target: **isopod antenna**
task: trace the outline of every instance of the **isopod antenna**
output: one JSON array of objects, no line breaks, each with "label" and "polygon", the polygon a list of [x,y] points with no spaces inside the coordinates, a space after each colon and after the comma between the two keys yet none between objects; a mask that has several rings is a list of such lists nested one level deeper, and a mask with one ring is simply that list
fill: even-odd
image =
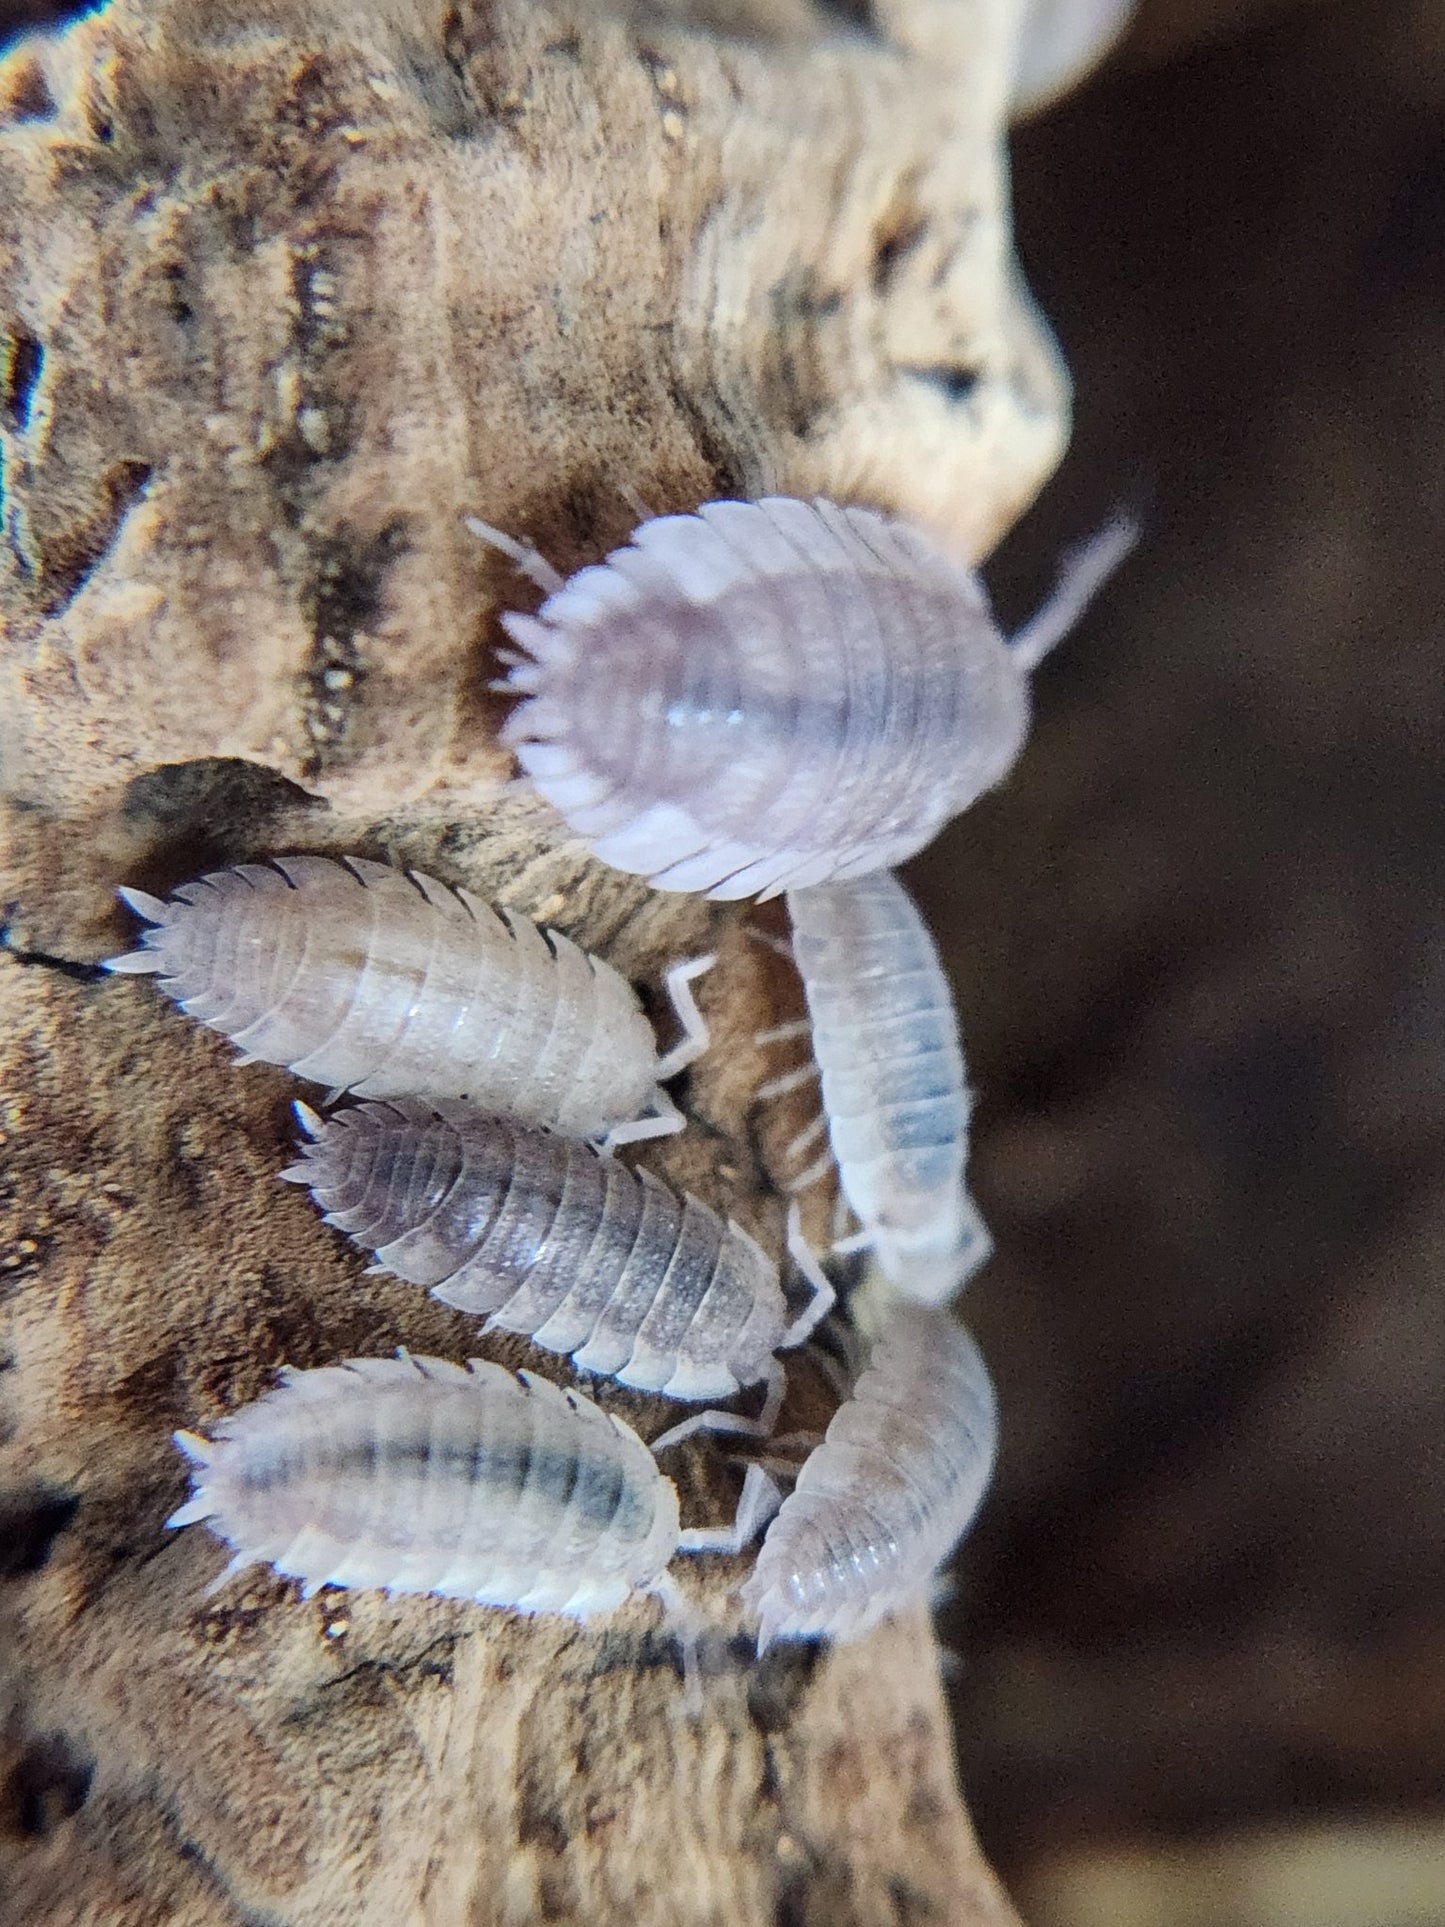
[{"label": "isopod antenna", "polygon": [[1050,594],[1031,618],[1009,639],[1012,653],[1020,668],[1030,672],[1075,627],[1096,595],[1135,547],[1142,533],[1139,520],[1132,512],[1120,510],[1090,537],[1066,551]]}]

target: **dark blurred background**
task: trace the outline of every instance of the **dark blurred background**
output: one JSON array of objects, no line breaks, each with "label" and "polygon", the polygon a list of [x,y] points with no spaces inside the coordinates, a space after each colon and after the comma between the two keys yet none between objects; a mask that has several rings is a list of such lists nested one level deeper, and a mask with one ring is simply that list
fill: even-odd
[{"label": "dark blurred background", "polygon": [[1016,134],[1016,219],[1027,276],[1060,337],[1078,385],[1074,453],[990,573],[1005,612],[1020,614],[1047,583],[1057,551],[1124,499],[1143,503],[1146,540],[1079,633],[1043,669],[1033,745],[1007,789],[963,819],[912,871],[954,969],[977,1087],[976,1187],[1000,1248],[966,1305],[1001,1385],[1006,1440],[996,1494],[962,1561],[945,1632],[956,1654],[961,1769],[981,1832],[1035,1927],[1131,1922],[1439,1927],[1445,1920],[1445,351],[1445,4],[1384,0],[1184,8],[1160,0],[1100,76]]},{"label": "dark blurred background", "polygon": [[[1143,507],[1146,540],[1083,629],[1043,669],[1033,745],[1009,787],[965,818],[913,870],[955,971],[979,1105],[975,1180],[1000,1250],[966,1307],[998,1376],[1007,1426],[999,1486],[962,1562],[943,1630],[954,1652],[962,1772],[985,1843],[1037,1927],[1445,1927],[1445,733],[1445,0],[1155,0],[1104,72],[1016,135],[1017,224],[1027,273],[1075,371],[1079,424],[1070,460],[990,571],[1004,612],[1020,616],[1046,585],[1058,552],[1124,500]],[[0,35],[60,9],[0,0]]]},{"label": "dark blurred background", "polygon": [[0,0],[0,45],[23,32],[58,21],[67,20],[96,9],[91,6],[65,4],[63,0]]}]

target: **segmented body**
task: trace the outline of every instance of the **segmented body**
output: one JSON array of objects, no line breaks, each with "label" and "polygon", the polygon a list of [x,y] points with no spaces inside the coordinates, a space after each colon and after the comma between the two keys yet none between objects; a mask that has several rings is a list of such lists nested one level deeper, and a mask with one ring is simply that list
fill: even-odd
[{"label": "segmented body", "polygon": [[429,1288],[439,1299],[637,1388],[683,1399],[720,1398],[772,1374],[775,1350],[790,1332],[777,1266],[745,1232],[691,1196],[681,1197],[645,1171],[638,1173],[582,1144],[460,1106],[405,1100],[346,1108],[326,1121],[302,1115],[314,1135],[285,1177],[308,1185],[328,1220],[376,1255],[380,1267]]},{"label": "segmented body", "polygon": [[330,1585],[429,1593],[584,1619],[612,1609],[635,1590],[658,1590],[680,1538],[677,1494],[635,1432],[579,1394],[475,1360],[468,1369],[432,1358],[358,1358],[336,1367],[284,1373],[277,1388],[219,1423],[210,1441],[179,1433],[178,1441],[193,1461],[193,1496],[167,1522],[174,1527],[205,1519],[236,1550],[231,1569],[260,1561],[304,1582],[308,1592]]},{"label": "segmented body", "polygon": [[652,1105],[669,1105],[658,1089],[656,1039],[627,981],[564,937],[507,912],[503,919],[468,892],[368,861],[300,855],[223,870],[183,885],[168,903],[130,890],[122,894],[156,926],[145,931],[141,949],[109,962],[113,971],[156,974],[184,1011],[232,1039],[246,1060],[279,1064],[331,1088],[375,1096],[415,1093],[474,1101],[571,1134],[594,1137]]},{"label": "segmented body", "polygon": [[888,873],[788,894],[794,954],[808,1003],[813,1051],[822,1074],[823,1107],[842,1189],[885,1276],[901,1294],[919,1303],[944,1303],[989,1256],[992,1244],[964,1185],[970,1100],[952,993],[928,929],[902,882]]},{"label": "segmented body", "polygon": [[741,1591],[759,1621],[759,1651],[776,1638],[857,1638],[893,1610],[927,1596],[933,1576],[972,1522],[990,1478],[999,1429],[994,1394],[981,1354],[968,1334],[944,1311],[906,1305],[895,1308],[852,1397],[839,1408],[766,1536],[755,1569]]},{"label": "segmented body", "polygon": [[533,660],[514,666],[506,685],[525,696],[504,732],[537,787],[602,860],[664,888],[738,899],[862,874],[899,863],[1007,773],[1023,744],[1029,716],[1028,672],[994,624],[976,573],[940,550],[917,528],[866,509],[775,497],[755,502],[720,502],[642,523],[627,546],[575,574],[533,616],[504,616],[509,633]]}]

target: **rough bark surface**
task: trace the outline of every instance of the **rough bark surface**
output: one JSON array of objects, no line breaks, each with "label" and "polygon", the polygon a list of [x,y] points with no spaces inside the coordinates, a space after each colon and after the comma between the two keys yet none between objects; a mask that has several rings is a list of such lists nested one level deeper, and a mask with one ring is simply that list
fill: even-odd
[{"label": "rough bark surface", "polygon": [[[1065,385],[1012,266],[999,146],[1014,8],[1000,0],[881,7],[865,31],[826,9],[731,5],[700,27],[677,8],[276,4],[114,6],[0,66],[0,392],[5,490],[0,711],[1,1499],[5,1536],[0,1854],[15,1917],[37,1922],[862,1922],[1014,1920],[975,1847],[956,1787],[932,1633],[920,1614],[850,1650],[751,1658],[720,1562],[680,1573],[710,1621],[704,1717],[681,1720],[675,1652],[648,1603],[593,1631],[431,1601],[321,1595],[253,1574],[204,1599],[221,1554],[207,1534],[162,1531],[184,1479],[166,1435],[257,1395],[283,1360],[303,1367],[396,1346],[566,1368],[380,1278],[275,1180],[291,1139],[284,1074],[232,1068],[227,1049],[139,985],[93,971],[125,938],[115,884],[163,888],[211,863],[300,847],[392,857],[554,922],[647,985],[680,952],[720,950],[703,997],[716,1042],[684,1092],[690,1130],[645,1159],[779,1246],[778,1150],[798,1115],[755,1108],[757,1026],[790,1013],[784,968],[747,937],[743,913],[663,896],[593,865],[509,779],[495,736],[495,608],[531,594],[461,527],[468,510],[528,535],[569,568],[626,535],[631,487],[659,510],[731,491],[828,491],[926,517],[968,554],[984,551],[1033,493],[1062,444]],[[737,1475],[703,1447],[678,1470],[686,1519],[724,1515]],[[825,1376],[802,1363],[787,1424],[826,1414]],[[604,1390],[605,1400],[655,1434],[676,1412]]]}]

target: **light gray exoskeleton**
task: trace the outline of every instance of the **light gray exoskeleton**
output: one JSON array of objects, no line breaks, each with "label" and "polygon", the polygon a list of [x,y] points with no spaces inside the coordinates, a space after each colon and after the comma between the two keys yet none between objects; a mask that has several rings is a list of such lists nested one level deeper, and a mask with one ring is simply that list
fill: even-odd
[{"label": "light gray exoskeleton", "polygon": [[807,1309],[790,1319],[776,1264],[743,1229],[702,1203],[581,1143],[460,1105],[405,1099],[346,1107],[324,1120],[301,1104],[295,1108],[309,1139],[283,1178],[307,1186],[328,1221],[376,1256],[376,1268],[429,1288],[438,1299],[638,1389],[692,1401],[729,1397],[744,1386],[766,1381],[769,1397],[758,1420],[721,1416],[708,1429],[769,1432],[785,1389],[777,1349],[803,1343],[833,1303],[833,1292],[790,1214],[789,1251],[814,1292]]},{"label": "light gray exoskeleton", "polygon": [[357,857],[291,856],[220,870],[183,885],[168,902],[130,888],[120,894],[150,924],[139,949],[107,962],[115,973],[154,974],[183,1010],[236,1043],[243,1063],[263,1060],[330,1087],[335,1095],[456,1097],[610,1147],[681,1130],[684,1119],[661,1086],[704,1052],[708,1034],[688,984],[714,960],[690,959],[668,972],[667,987],[684,1029],[683,1041],[664,1055],[630,985],[615,969],[565,938],[507,910],[499,914],[467,891]]},{"label": "light gray exoskeleton", "polygon": [[181,1431],[175,1439],[191,1463],[192,1495],[166,1522],[176,1528],[204,1520],[234,1551],[212,1592],[242,1568],[261,1562],[302,1581],[304,1597],[330,1586],[435,1594],[531,1613],[560,1613],[582,1621],[610,1612],[639,1591],[658,1596],[689,1647],[694,1624],[667,1569],[676,1553],[738,1552],[755,1533],[776,1497],[762,1469],[751,1467],[732,1527],[682,1529],[676,1490],[635,1431],[579,1393],[475,1359],[468,1367],[403,1353],[393,1358],[354,1358],[339,1366],[284,1371],[276,1388],[216,1424],[209,1439]]},{"label": "light gray exoskeleton", "polygon": [[[993,1242],[965,1185],[970,1099],[953,995],[930,933],[901,880],[885,872],[856,880],[788,892],[793,957],[808,1001],[809,1019],[762,1034],[762,1043],[797,1035],[808,1037],[815,1062],[762,1085],[759,1097],[775,1096],[821,1075],[822,1117],[788,1148],[797,1153],[826,1127],[843,1194],[862,1228],[839,1249],[871,1249],[883,1275],[902,1297],[921,1304],[945,1303],[991,1256]],[[797,1191],[824,1174],[831,1157],[827,1151],[793,1182]]]},{"label": "light gray exoskeleton", "polygon": [[664,889],[724,898],[762,897],[896,866],[1008,774],[1028,733],[1031,672],[1135,541],[1134,523],[1120,517],[1069,557],[1052,598],[1011,642],[995,624],[978,573],[912,524],[858,506],[771,496],[755,502],[722,501],[641,522],[625,547],[565,579],[531,547],[471,517],[467,526],[507,555],[548,593],[536,615],[508,613],[502,621],[519,651],[501,688],[522,698],[502,732],[534,785],[599,859]]},{"label": "light gray exoskeleton", "polygon": [[971,1524],[988,1486],[997,1449],[998,1417],[994,1391],[981,1355],[969,1334],[945,1311],[901,1304],[892,1308],[854,1392],[837,1410],[769,1530],[754,1570],[742,1587],[743,1600],[758,1619],[760,1653],[776,1638],[857,1638],[894,1610],[928,1599],[938,1571]]}]

